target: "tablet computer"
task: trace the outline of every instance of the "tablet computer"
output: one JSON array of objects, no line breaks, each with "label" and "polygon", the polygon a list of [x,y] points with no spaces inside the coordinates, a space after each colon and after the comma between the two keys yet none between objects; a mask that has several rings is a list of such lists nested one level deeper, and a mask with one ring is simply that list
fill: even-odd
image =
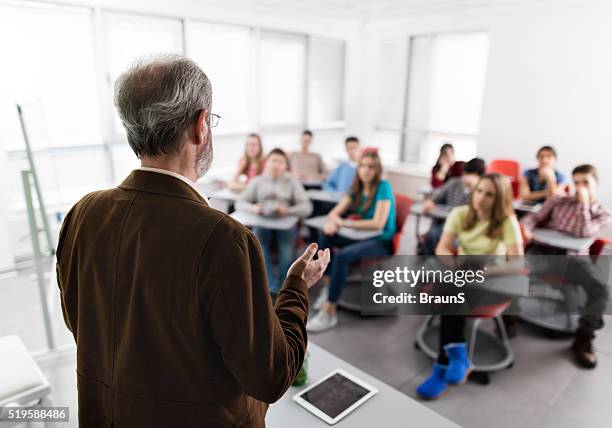
[{"label": "tablet computer", "polygon": [[297,403],[330,425],[335,424],[377,393],[378,391],[373,387],[353,376],[341,369],[337,369],[322,379],[296,394],[293,398]]}]

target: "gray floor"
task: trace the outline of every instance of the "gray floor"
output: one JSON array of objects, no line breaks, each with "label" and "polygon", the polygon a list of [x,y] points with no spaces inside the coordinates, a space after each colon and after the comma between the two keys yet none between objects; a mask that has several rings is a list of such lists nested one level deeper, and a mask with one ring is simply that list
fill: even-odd
[{"label": "gray floor", "polygon": [[[599,367],[591,372],[576,367],[568,350],[570,339],[549,339],[538,330],[523,324],[512,344],[516,359],[514,367],[494,374],[490,385],[484,386],[470,382],[462,386],[453,388],[439,400],[423,404],[465,427],[522,427],[612,427],[612,327],[612,316],[607,316],[608,327],[599,333],[596,342],[599,358]],[[432,362],[413,346],[417,328],[423,320],[417,316],[400,316],[363,317],[341,310],[339,325],[331,331],[310,336],[310,340],[415,399],[415,388],[429,372]],[[31,269],[24,269],[16,276],[0,277],[0,336],[18,333],[32,352],[45,348],[45,339],[40,312],[38,293]],[[53,400],[56,405],[70,406],[73,422],[61,426],[76,426],[75,355],[67,354],[55,362],[41,361],[41,365],[53,386]],[[57,341],[61,345],[69,345],[73,340],[65,329],[57,298],[51,298],[53,323]]]}]

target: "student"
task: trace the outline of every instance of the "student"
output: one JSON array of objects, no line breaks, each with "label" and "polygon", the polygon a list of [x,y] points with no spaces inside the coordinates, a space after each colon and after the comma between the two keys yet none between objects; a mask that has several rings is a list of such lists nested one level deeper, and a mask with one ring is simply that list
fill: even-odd
[{"label": "student", "polygon": [[330,174],[323,184],[323,190],[337,192],[347,192],[351,186],[355,176],[356,170],[356,166],[359,155],[360,143],[357,137],[350,136],[345,139],[345,149],[348,156],[348,160],[342,161]]},{"label": "student", "polygon": [[320,155],[309,151],[310,146],[312,142],[313,135],[311,131],[305,130],[302,134],[300,142],[301,144],[301,150],[290,154],[289,159],[293,176],[301,181],[319,181],[324,179],[327,173],[325,166]]},{"label": "student", "polygon": [[[396,227],[396,215],[394,195],[390,183],[382,178],[382,165],[378,152],[370,151],[361,154],[356,175],[350,190],[328,215],[328,219],[320,239],[321,248],[341,247],[332,258],[332,262],[327,271],[330,278],[329,286],[324,288],[313,307],[319,312],[307,323],[307,330],[313,332],[322,331],[333,327],[338,323],[336,307],[348,275],[350,265],[364,256],[392,255],[392,240]],[[341,226],[370,230],[382,230],[382,234],[378,237],[361,241],[356,241],[336,235]],[[356,214],[360,219],[349,220],[341,217],[346,214]]]},{"label": "student", "polygon": [[[573,168],[572,177],[575,187],[575,194],[571,196],[563,196],[547,199],[539,211],[523,218],[524,235],[527,242],[533,241],[533,229],[539,227],[551,229],[580,237],[594,237],[609,223],[610,213],[598,200],[597,195],[598,174],[595,166],[584,164]],[[589,257],[583,257],[588,254],[588,248],[581,252],[570,253],[575,256],[567,259],[558,257],[547,257],[548,268],[556,272],[566,272],[568,283],[580,285],[587,294],[587,301],[581,312],[581,316],[572,347],[573,352],[578,364],[585,368],[594,368],[597,364],[597,359],[592,342],[595,337],[595,330],[602,328],[604,324],[602,315],[606,307],[609,294],[606,278],[602,278],[602,273]],[[529,254],[566,254],[565,251],[539,245],[529,247]]]},{"label": "student", "polygon": [[[436,204],[442,204],[453,207],[468,204],[470,192],[474,189],[480,178],[484,174],[486,169],[486,165],[484,160],[480,158],[474,158],[467,162],[464,167],[464,174],[460,177],[454,177],[448,180],[442,187],[435,189],[430,198],[425,201],[423,208],[424,213],[430,212],[434,209]],[[423,252],[426,256],[435,254],[435,249],[442,233],[444,222],[434,219],[430,228],[424,238]]]},{"label": "student", "polygon": [[538,161],[538,167],[525,170],[520,185],[520,195],[523,200],[542,202],[547,198],[556,195],[560,195],[564,194],[564,189],[562,185],[565,181],[564,175],[553,167],[557,157],[556,150],[550,146],[543,146],[538,151],[536,157]]},{"label": "student", "polygon": [[263,161],[264,157],[262,141],[260,136],[255,133],[250,133],[247,137],[243,156],[240,158],[237,171],[229,186],[230,189],[237,192],[243,191],[248,182],[254,177],[261,174],[263,170]]},{"label": "student", "polygon": [[[289,164],[286,153],[278,148],[273,150],[267,155],[263,174],[252,179],[240,196],[236,204],[237,210],[248,211],[261,215],[274,216],[296,215],[302,217],[308,216],[313,208],[301,183],[287,174]],[[271,294],[277,294],[294,257],[296,246],[296,227],[286,230],[274,230],[261,227],[254,227],[253,231],[260,243],[263,251]],[[275,276],[270,257],[270,249],[272,238],[276,237],[279,249],[279,272]]]},{"label": "student", "polygon": [[[509,179],[499,174],[494,173],[482,175],[471,195],[469,205],[460,206],[453,209],[446,221],[440,241],[436,249],[436,256],[453,256],[457,251],[459,255],[499,255],[514,256],[523,254],[523,246],[519,224],[512,207],[512,192]],[[465,334],[465,316],[441,315],[439,357],[434,365],[432,374],[416,390],[421,397],[428,399],[435,399],[448,389],[448,385],[457,385],[465,381],[471,369],[471,363],[468,358]],[[460,244],[456,250],[455,246],[456,240]]]},{"label": "student", "polygon": [[446,143],[441,146],[439,155],[435,165],[432,169],[431,176],[431,187],[436,188],[442,186],[449,178],[463,175],[463,168],[464,162],[456,162],[454,148],[451,143]]}]

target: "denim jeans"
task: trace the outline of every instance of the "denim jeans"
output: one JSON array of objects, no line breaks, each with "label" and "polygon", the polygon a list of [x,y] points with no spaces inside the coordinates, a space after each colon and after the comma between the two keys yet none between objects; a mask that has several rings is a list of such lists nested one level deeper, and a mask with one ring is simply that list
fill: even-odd
[{"label": "denim jeans", "polygon": [[435,255],[435,250],[443,232],[444,222],[434,220],[432,223],[430,228],[424,237],[424,255]]},{"label": "denim jeans", "polygon": [[340,247],[332,256],[325,274],[331,277],[329,292],[328,301],[335,304],[339,299],[346,282],[351,264],[359,260],[363,256],[386,256],[391,255],[393,251],[391,240],[381,240],[376,238],[360,241],[356,241],[336,235],[330,236],[320,233],[319,246],[322,250],[326,248]]},{"label": "denim jeans", "polygon": [[[283,283],[291,263],[295,260],[296,242],[296,227],[286,230],[276,230],[259,227],[254,227],[253,231],[259,241],[263,251],[266,269],[268,277],[269,288],[272,293],[278,293]],[[270,253],[272,242],[275,236],[278,247],[279,266],[277,275],[274,274],[274,268],[271,262]]]}]

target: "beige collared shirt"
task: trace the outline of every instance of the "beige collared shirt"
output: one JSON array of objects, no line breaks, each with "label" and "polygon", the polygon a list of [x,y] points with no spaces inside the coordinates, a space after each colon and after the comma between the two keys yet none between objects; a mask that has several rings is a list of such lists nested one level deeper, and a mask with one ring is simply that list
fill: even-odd
[{"label": "beige collared shirt", "polygon": [[181,180],[186,183],[202,196],[208,206],[210,206],[210,204],[207,197],[196,187],[196,183],[192,181],[188,178],[180,174],[167,170],[158,168],[144,167],[140,167],[139,170],[141,170],[159,173],[172,176]]}]

